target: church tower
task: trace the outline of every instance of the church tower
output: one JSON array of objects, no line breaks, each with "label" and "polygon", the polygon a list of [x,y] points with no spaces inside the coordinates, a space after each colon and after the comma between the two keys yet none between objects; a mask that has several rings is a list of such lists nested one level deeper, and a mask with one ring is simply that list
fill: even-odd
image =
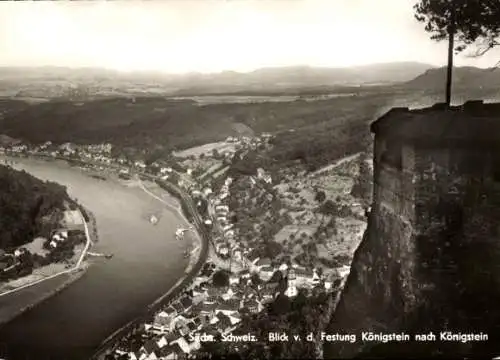
[{"label": "church tower", "polygon": [[287,288],[285,292],[286,296],[291,298],[297,296],[298,292],[296,285],[296,277],[295,272],[293,268],[288,269],[287,284]]}]

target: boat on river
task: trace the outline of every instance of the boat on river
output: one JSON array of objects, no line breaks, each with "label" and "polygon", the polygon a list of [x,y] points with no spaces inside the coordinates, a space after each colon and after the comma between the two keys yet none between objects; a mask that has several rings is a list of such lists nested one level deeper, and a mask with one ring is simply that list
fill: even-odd
[{"label": "boat on river", "polygon": [[97,257],[103,257],[107,259],[110,259],[115,255],[111,253],[107,254],[97,253],[91,252],[87,252],[88,256]]},{"label": "boat on river", "polygon": [[178,240],[182,240],[184,238],[184,234],[186,231],[193,230],[193,227],[191,226],[188,228],[178,228],[175,233],[176,239]]},{"label": "boat on river", "polygon": [[149,220],[151,224],[155,225],[157,224],[159,220],[158,219],[155,215],[151,215],[150,219]]}]

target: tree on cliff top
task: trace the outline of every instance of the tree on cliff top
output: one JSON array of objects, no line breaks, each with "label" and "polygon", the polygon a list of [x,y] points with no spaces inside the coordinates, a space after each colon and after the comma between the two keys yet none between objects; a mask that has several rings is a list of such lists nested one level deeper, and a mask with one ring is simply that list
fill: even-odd
[{"label": "tree on cliff top", "polygon": [[448,57],[446,91],[446,104],[449,105],[451,100],[451,87],[454,50],[457,53],[462,51],[471,45],[476,45],[477,49],[473,56],[480,56],[496,46],[500,45],[499,39],[500,35],[500,1],[496,0],[420,0],[414,7],[416,20],[425,23],[425,30],[432,34],[431,39],[438,41],[448,39]]}]

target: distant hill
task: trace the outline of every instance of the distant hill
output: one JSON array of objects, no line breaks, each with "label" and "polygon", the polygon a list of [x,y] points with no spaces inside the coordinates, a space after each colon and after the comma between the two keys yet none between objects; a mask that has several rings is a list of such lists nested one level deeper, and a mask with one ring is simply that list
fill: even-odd
[{"label": "distant hill", "polygon": [[[475,67],[455,67],[453,70],[453,87],[460,88],[487,88],[491,89],[500,87],[500,68],[495,68],[483,69]],[[429,69],[422,74],[404,84],[407,88],[434,89],[444,88],[446,80],[446,67]]]},{"label": "distant hill", "polygon": [[0,249],[7,249],[20,246],[32,241],[37,236],[49,236],[51,231],[61,218],[64,207],[64,201],[69,199],[66,188],[56,183],[42,181],[23,171],[17,171],[0,164]]},{"label": "distant hill", "polygon": [[263,68],[247,73],[230,71],[208,74],[195,73],[179,74],[168,74],[157,72],[137,72],[125,73],[112,70],[93,68],[81,68],[75,69],[60,67],[23,68],[17,67],[0,67],[0,97],[15,94],[21,97],[58,97],[73,93],[77,87],[86,87],[84,92],[86,96],[90,94],[157,93],[175,95],[191,94],[196,95],[219,93],[230,93],[246,91],[281,91],[291,89],[378,84],[391,84],[409,81],[425,71],[434,68],[430,65],[416,62],[396,62],[343,68],[312,67],[308,66],[276,67]]}]

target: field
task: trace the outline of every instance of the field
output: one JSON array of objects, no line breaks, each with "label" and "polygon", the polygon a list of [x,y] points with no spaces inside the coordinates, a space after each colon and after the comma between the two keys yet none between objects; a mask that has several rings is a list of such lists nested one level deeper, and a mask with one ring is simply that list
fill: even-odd
[{"label": "field", "polygon": [[229,151],[234,151],[235,145],[230,143],[222,142],[218,142],[214,143],[210,143],[180,151],[172,153],[174,156],[182,158],[194,156],[194,157],[198,157],[202,154],[212,154],[214,150],[218,152]]}]

